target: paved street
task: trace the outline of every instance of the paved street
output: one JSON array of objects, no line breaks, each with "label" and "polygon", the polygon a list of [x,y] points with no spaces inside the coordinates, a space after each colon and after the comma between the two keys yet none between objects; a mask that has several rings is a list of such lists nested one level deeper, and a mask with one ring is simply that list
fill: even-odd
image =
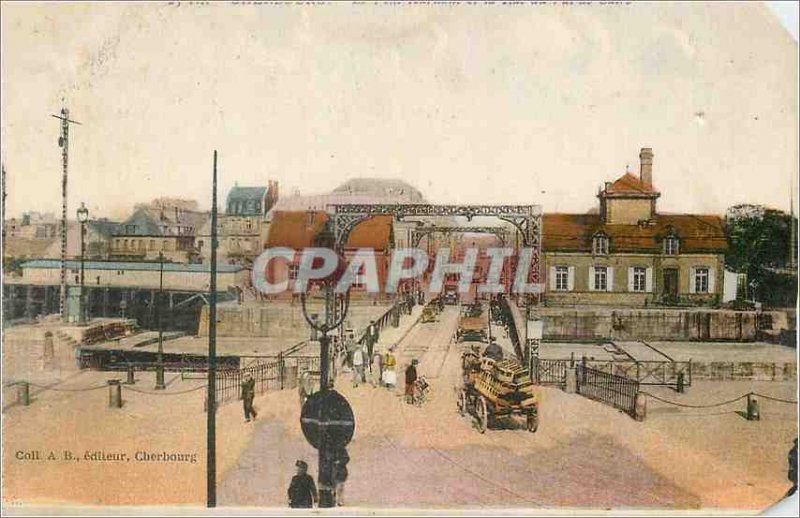
[{"label": "paved street", "polygon": [[[795,407],[761,399],[761,422],[749,422],[741,417],[743,402],[712,409],[681,408],[650,401],[647,420],[641,423],[607,406],[551,388],[541,388],[540,428],[534,435],[513,425],[479,434],[469,419],[456,413],[455,394],[460,382],[459,346],[449,343],[457,321],[457,308],[448,307],[437,323],[415,324],[420,307],[397,328],[387,327],[381,334],[381,347],[400,341],[398,376],[412,357],[420,359],[419,372],[428,377],[432,387],[429,401],[419,408],[404,404],[401,387],[394,391],[366,386],[353,388],[346,373],[338,379],[337,387],[353,405],[357,423],[355,438],[348,448],[351,459],[344,503],[350,507],[397,506],[407,508],[466,507],[622,507],[764,509],[786,492],[786,454],[797,431]],[[202,380],[183,380],[171,374],[166,393],[153,395],[152,373],[141,373],[135,386],[123,388],[124,407],[109,410],[104,380],[119,374],[84,371],[57,386],[59,391],[37,389],[30,407],[14,406],[4,411],[6,494],[7,501],[130,504],[142,502],[202,505],[205,497],[205,418],[202,391],[185,392],[202,386]],[[255,398],[259,416],[255,424],[244,422],[238,401],[221,406],[217,420],[219,503],[226,506],[286,507],[286,492],[297,458],[306,459],[316,475],[316,451],[307,444],[299,429],[300,408],[296,390],[271,391]],[[25,462],[14,459],[17,451],[73,450],[80,455],[88,444],[101,451],[160,451],[197,453],[196,464],[126,463]],[[708,381],[695,383],[685,395],[666,388],[650,388],[655,395],[686,404],[701,405],[732,399],[750,391],[794,400],[794,382],[730,382]],[[495,328],[494,333],[502,343],[505,333]]]},{"label": "paved street", "polygon": [[[401,392],[363,386],[354,389],[347,380],[340,380],[337,388],[351,401],[357,420],[356,436],[348,449],[351,457],[345,499],[347,506],[424,508],[451,506],[474,507],[492,506],[537,507],[561,506],[695,508],[709,506],[759,508],[770,504],[786,490],[785,473],[776,472],[782,450],[769,458],[772,464],[764,469],[749,469],[747,463],[759,458],[758,452],[749,451],[740,459],[726,459],[725,448],[749,440],[785,441],[791,436],[791,422],[777,430],[746,422],[735,414],[703,423],[704,437],[713,436],[716,425],[737,419],[735,436],[721,441],[712,454],[703,451],[702,437],[684,430],[673,443],[668,436],[685,425],[663,419],[639,423],[611,408],[559,390],[542,388],[541,429],[534,435],[508,422],[507,429],[477,433],[470,420],[456,413],[455,394],[460,382],[460,347],[449,342],[457,322],[457,308],[446,308],[437,324],[417,324],[400,344],[399,375],[411,357],[420,359],[419,372],[429,377],[432,387],[430,400],[420,408],[404,404]],[[222,479],[220,498],[222,505],[283,506],[295,458],[304,458],[316,474],[316,453],[304,441],[298,429],[299,405],[295,405],[288,414],[266,416],[238,465]]]}]

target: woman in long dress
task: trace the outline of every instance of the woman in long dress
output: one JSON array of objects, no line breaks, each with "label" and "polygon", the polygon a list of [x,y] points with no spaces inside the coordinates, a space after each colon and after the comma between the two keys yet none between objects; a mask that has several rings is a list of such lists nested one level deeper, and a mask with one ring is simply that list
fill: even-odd
[{"label": "woman in long dress", "polygon": [[396,385],[396,374],[395,370],[396,364],[396,359],[393,354],[394,348],[390,348],[387,352],[383,364],[383,379],[384,385],[388,388],[394,388]]}]

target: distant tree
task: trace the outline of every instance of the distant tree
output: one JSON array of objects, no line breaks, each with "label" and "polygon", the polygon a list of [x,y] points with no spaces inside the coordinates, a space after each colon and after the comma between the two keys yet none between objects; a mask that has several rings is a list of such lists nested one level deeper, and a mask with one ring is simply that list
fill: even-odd
[{"label": "distant tree", "polygon": [[726,213],[726,226],[729,244],[725,262],[727,268],[736,272],[747,274],[748,284],[754,288],[757,299],[764,300],[760,295],[787,293],[787,283],[796,284],[791,275],[787,275],[785,269],[790,265],[791,216],[784,212],[757,205],[743,204],[731,207]]}]

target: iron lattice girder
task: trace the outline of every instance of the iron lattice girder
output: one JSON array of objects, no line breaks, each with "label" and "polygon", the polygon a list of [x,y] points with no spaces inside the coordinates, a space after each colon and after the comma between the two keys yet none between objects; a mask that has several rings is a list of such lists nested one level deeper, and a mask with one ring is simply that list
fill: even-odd
[{"label": "iron lattice girder", "polygon": [[540,205],[444,205],[422,204],[330,204],[329,211],[332,215],[334,233],[337,249],[342,250],[351,230],[360,222],[375,215],[393,215],[398,221],[406,217],[423,216],[434,217],[461,216],[470,220],[475,217],[495,217],[511,223],[521,231],[525,245],[539,250],[541,241],[542,209]]},{"label": "iron lattice girder", "polygon": [[423,204],[330,204],[327,211],[333,216],[329,219],[328,230],[333,233],[335,250],[342,255],[350,233],[358,223],[377,215],[391,215],[398,221],[406,217],[457,217],[466,217],[469,222],[475,217],[495,217],[513,224],[520,232],[525,247],[532,249],[529,280],[537,283],[541,278],[542,207],[538,205],[445,205]]},{"label": "iron lattice girder", "polygon": [[412,246],[418,246],[422,238],[434,233],[448,234],[455,233],[478,233],[493,234],[498,237],[504,246],[507,241],[508,231],[505,227],[489,226],[474,227],[460,226],[450,226],[444,227],[435,226],[431,227],[423,227],[412,229]]}]

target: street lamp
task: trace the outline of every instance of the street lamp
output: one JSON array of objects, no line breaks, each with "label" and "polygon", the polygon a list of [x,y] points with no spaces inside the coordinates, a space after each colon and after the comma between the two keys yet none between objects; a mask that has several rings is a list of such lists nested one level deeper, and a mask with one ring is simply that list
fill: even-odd
[{"label": "street lamp", "polygon": [[77,218],[80,223],[81,261],[80,278],[79,317],[79,324],[86,324],[87,320],[87,314],[85,306],[84,283],[85,261],[85,244],[86,224],[88,220],[88,210],[82,201],[80,208],[77,211]]},{"label": "street lamp", "polygon": [[[333,381],[330,375],[330,346],[331,338],[328,333],[337,329],[344,321],[349,308],[349,290],[343,294],[337,295],[334,289],[343,268],[344,260],[339,254],[336,274],[324,280],[314,283],[323,288],[325,296],[325,308],[324,319],[313,319],[307,307],[307,301],[305,292],[300,294],[302,313],[309,326],[316,331],[320,344],[320,392],[324,393],[330,390]],[[334,507],[333,457],[334,449],[327,431],[323,431],[320,439],[318,469],[319,507]],[[331,249],[334,245],[334,235],[330,229],[326,228],[315,239],[315,245]]]},{"label": "street lamp", "polygon": [[160,273],[160,277],[158,301],[156,307],[158,331],[158,356],[156,370],[156,379],[155,390],[162,390],[166,388],[164,380],[163,344],[162,308],[163,296],[163,285],[164,259],[163,252],[159,252]]}]

